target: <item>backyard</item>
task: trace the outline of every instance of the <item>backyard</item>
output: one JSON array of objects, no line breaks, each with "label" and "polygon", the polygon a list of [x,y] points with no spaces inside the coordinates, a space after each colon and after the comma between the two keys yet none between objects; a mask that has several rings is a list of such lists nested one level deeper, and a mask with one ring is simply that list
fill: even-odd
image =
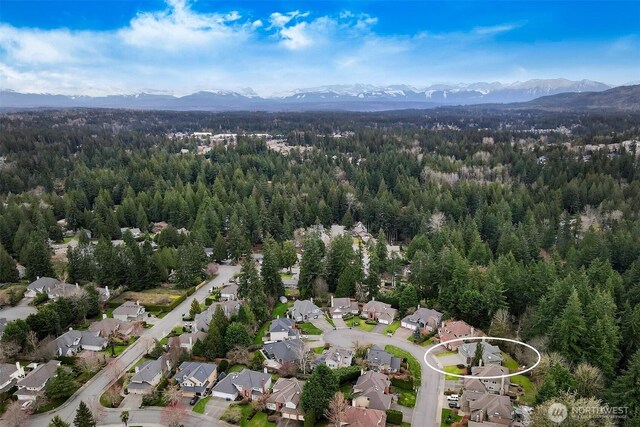
[{"label": "backyard", "polygon": [[446,408],[442,410],[441,427],[448,427],[452,425],[454,423],[459,421],[463,418],[457,414],[453,414],[453,410]]},{"label": "backyard", "polygon": [[394,386],[394,390],[398,395],[398,404],[403,406],[412,408],[415,407],[417,393],[415,391],[402,388]]},{"label": "backyard", "polygon": [[147,306],[148,305],[169,305],[186,293],[186,291],[172,288],[155,288],[138,292],[128,291],[122,293],[111,301],[113,303],[121,304],[128,300],[135,301],[139,301],[141,305]]},{"label": "backyard", "polygon": [[386,351],[395,356],[403,359],[407,359],[407,362],[410,373],[412,374],[416,382],[419,384],[421,383],[421,366],[419,362],[415,358],[415,357],[406,351],[392,345],[388,345],[384,347]]}]

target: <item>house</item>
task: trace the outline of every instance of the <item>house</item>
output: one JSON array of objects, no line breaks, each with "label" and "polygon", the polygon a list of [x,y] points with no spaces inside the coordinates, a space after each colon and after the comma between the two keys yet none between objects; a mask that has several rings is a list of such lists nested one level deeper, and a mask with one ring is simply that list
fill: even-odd
[{"label": "house", "polygon": [[444,347],[451,351],[458,350],[456,349],[464,343],[462,341],[458,341],[447,343],[448,341],[467,337],[483,336],[482,332],[467,324],[466,322],[458,320],[447,320],[442,322],[440,327],[438,329],[439,338],[441,343],[445,343]]},{"label": "house", "polygon": [[326,365],[331,369],[336,369],[351,366],[354,355],[354,351],[350,349],[340,348],[331,347],[330,349],[324,351],[322,355],[316,360],[315,365],[322,364]]},{"label": "house", "polygon": [[374,345],[368,349],[365,362],[370,369],[376,372],[393,373],[398,371],[401,366],[402,359],[394,356],[386,351]]},{"label": "house", "polygon": [[311,319],[315,319],[319,318],[322,314],[320,308],[316,306],[313,302],[313,297],[309,300],[296,300],[290,310],[291,318],[298,322],[302,322],[307,321]]},{"label": "house", "polygon": [[385,427],[387,416],[385,411],[360,407],[348,406],[345,410],[342,417],[342,427]]},{"label": "house", "polygon": [[506,395],[509,390],[509,382],[504,376],[509,374],[508,368],[495,365],[488,365],[484,366],[471,368],[471,375],[476,376],[481,378],[464,378],[463,385],[465,390],[469,390],[477,394],[488,393],[493,394]]},{"label": "house", "polygon": [[144,394],[149,392],[158,384],[165,373],[171,370],[171,364],[168,357],[162,356],[156,360],[148,361],[135,367],[135,375],[131,378],[127,388],[128,392],[134,394]]},{"label": "house", "polygon": [[480,342],[474,342],[464,343],[458,347],[458,352],[464,359],[467,365],[471,364],[474,358],[478,345],[480,345],[482,349],[482,357],[483,365],[487,365],[492,364],[501,366],[504,360],[499,347],[490,344],[484,341]]},{"label": "house", "polygon": [[222,308],[223,312],[227,318],[230,318],[239,311],[242,301],[236,300],[228,300],[230,301],[216,302],[210,305],[208,309],[196,315],[193,322],[185,323],[185,326],[191,326],[193,330],[207,332],[208,330],[209,324],[218,306]]},{"label": "house", "polygon": [[122,235],[124,236],[124,234],[128,231],[130,232],[133,237],[137,239],[137,238],[141,237],[143,233],[142,232],[140,229],[141,228],[126,228],[126,227],[120,229]]},{"label": "house", "polygon": [[366,226],[363,225],[362,222],[358,222],[353,228],[351,233],[353,237],[361,239],[364,243],[366,243],[371,239],[371,235],[368,232]]},{"label": "house", "polygon": [[211,392],[211,396],[220,398],[232,401],[239,397],[245,398],[251,401],[254,397],[258,397],[267,393],[271,386],[271,375],[265,372],[261,372],[244,369],[240,372],[233,372],[228,374],[215,385]]},{"label": "house", "polygon": [[283,418],[295,420],[304,421],[304,412],[299,405],[303,387],[302,382],[294,378],[279,378],[273,386],[272,392],[269,396],[266,402],[266,408],[272,411],[279,412]]},{"label": "house", "polygon": [[16,364],[0,363],[0,393],[5,393],[15,385],[18,380],[25,377],[25,373],[22,367],[19,362],[14,363]]},{"label": "house", "polygon": [[392,398],[390,391],[391,383],[387,376],[381,373],[372,371],[367,371],[360,376],[353,388],[352,398],[352,406],[374,409],[384,411],[390,409]]},{"label": "house", "polygon": [[349,298],[334,298],[332,295],[331,300],[331,314],[332,318],[342,318],[349,314],[357,315],[359,312],[358,302],[353,301]]},{"label": "house", "polygon": [[60,281],[54,278],[46,277],[40,277],[33,282],[28,285],[26,290],[24,296],[29,298],[33,298],[39,293],[48,293],[49,289],[56,285],[60,284]]},{"label": "house", "polygon": [[404,317],[401,322],[401,327],[413,330],[419,329],[422,334],[429,334],[435,332],[441,323],[443,314],[435,310],[427,308],[418,308],[414,313]]},{"label": "house", "polygon": [[179,367],[177,372],[173,377],[178,383],[184,397],[203,396],[209,393],[217,378],[217,365],[212,363],[207,363],[188,361],[184,361]]},{"label": "house", "polygon": [[124,339],[128,339],[135,336],[140,336],[144,329],[142,322],[134,322],[124,321],[112,318],[104,318],[101,320],[93,323],[89,326],[88,330],[95,333],[100,337],[107,338],[112,335],[120,336]]},{"label": "house", "polygon": [[305,352],[304,344],[301,339],[296,338],[287,340],[274,342],[265,344],[262,351],[266,359],[268,359],[265,363],[270,367],[277,369],[284,363],[295,362],[299,361]]},{"label": "house", "polygon": [[299,336],[299,331],[295,327],[295,322],[293,319],[285,318],[278,318],[271,321],[269,332],[269,341],[282,341],[288,339],[295,338]]},{"label": "house", "polygon": [[27,375],[23,378],[17,381],[16,385],[18,389],[15,394],[19,401],[34,401],[44,390],[46,384],[55,374],[58,367],[60,366],[61,362],[56,360],[52,360],[44,364],[39,365]]},{"label": "house", "polygon": [[137,302],[129,301],[125,301],[124,303],[115,309],[112,314],[114,319],[117,319],[123,321],[130,321],[143,320],[145,316],[145,308]]},{"label": "house", "polygon": [[486,393],[474,400],[469,400],[465,397],[466,391],[461,396],[460,404],[462,412],[469,417],[469,427],[511,426],[518,425],[513,423],[514,415],[514,409],[511,400],[508,396],[495,395]]},{"label": "house", "polygon": [[395,317],[397,310],[391,307],[391,305],[373,299],[363,306],[361,317],[365,317],[371,320],[375,320],[383,324],[391,324]]},{"label": "house", "polygon": [[77,283],[74,285],[61,282],[50,287],[46,291],[47,295],[49,299],[54,300],[60,297],[68,297],[76,295],[82,294],[83,290]]},{"label": "house", "polygon": [[108,346],[108,340],[98,335],[98,333],[89,331],[69,330],[54,340],[52,344],[57,355],[60,356],[72,356],[83,350],[96,351],[102,351]]},{"label": "house", "polygon": [[224,287],[221,291],[220,297],[224,300],[236,300],[237,298],[238,286],[237,284],[231,284],[229,285]]},{"label": "house", "polygon": [[169,346],[176,346],[189,352],[191,352],[195,343],[199,340],[203,342],[206,337],[206,333],[198,330],[194,332],[188,333],[184,333],[176,337],[170,338],[168,342]]}]

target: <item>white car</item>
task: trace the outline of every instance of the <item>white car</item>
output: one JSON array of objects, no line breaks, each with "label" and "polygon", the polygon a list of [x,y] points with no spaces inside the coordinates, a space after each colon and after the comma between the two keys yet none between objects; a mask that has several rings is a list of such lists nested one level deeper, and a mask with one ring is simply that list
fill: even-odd
[{"label": "white car", "polygon": [[447,396],[447,400],[452,401],[458,401],[459,399],[459,395],[457,394],[452,394]]}]

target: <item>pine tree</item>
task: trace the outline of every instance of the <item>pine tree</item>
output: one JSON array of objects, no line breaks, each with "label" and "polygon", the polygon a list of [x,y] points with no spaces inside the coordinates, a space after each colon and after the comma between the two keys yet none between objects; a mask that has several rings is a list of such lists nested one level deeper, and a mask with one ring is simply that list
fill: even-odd
[{"label": "pine tree", "polygon": [[268,236],[264,243],[262,266],[260,275],[263,285],[264,293],[277,297],[284,295],[284,288],[281,276],[280,275],[280,263],[281,265],[278,243],[272,238]]},{"label": "pine tree", "polygon": [[251,289],[255,287],[260,280],[258,272],[254,261],[252,257],[248,256],[243,259],[241,266],[241,270],[238,277],[238,297],[241,299],[245,299],[249,296]]},{"label": "pine tree", "polygon": [[351,297],[355,296],[355,292],[358,274],[356,265],[349,265],[342,273],[339,278],[335,293],[335,297]]},{"label": "pine tree", "polygon": [[75,415],[74,422],[74,427],[96,427],[96,422],[88,406],[82,401],[81,401]]},{"label": "pine tree", "polygon": [[227,328],[229,324],[229,321],[224,312],[221,305],[217,305],[214,311],[214,313],[210,322],[210,325],[214,325],[217,328],[221,335],[225,335]]},{"label": "pine tree", "polygon": [[304,386],[300,402],[303,409],[308,413],[311,411],[318,417],[323,414],[328,406],[329,402],[333,396],[339,389],[339,385],[336,377],[332,370],[324,364],[321,364],[316,367]]},{"label": "pine tree", "polygon": [[407,284],[402,290],[400,294],[399,303],[400,316],[402,317],[406,314],[408,309],[417,307],[419,301],[418,299],[417,292],[415,288],[412,284]]},{"label": "pine tree", "polygon": [[48,425],[48,427],[70,427],[70,425],[62,420],[59,416],[54,416],[54,417],[50,422]]},{"label": "pine tree", "polygon": [[201,313],[202,310],[201,309],[200,305],[196,299],[194,298],[192,302],[191,307],[189,313],[189,317],[192,319],[194,319],[197,314]]},{"label": "pine tree", "polygon": [[227,259],[228,255],[227,245],[224,239],[220,233],[218,233],[215,240],[213,245],[212,256],[215,261],[219,263]]},{"label": "pine tree", "polygon": [[39,277],[52,277],[54,274],[53,268],[51,262],[51,256],[49,247],[45,236],[39,232],[34,232],[30,235],[28,244],[24,249],[24,260],[27,271],[27,277],[32,281],[36,280]]},{"label": "pine tree", "polygon": [[472,367],[476,366],[480,366],[483,361],[483,357],[484,347],[483,342],[477,342],[477,340],[475,344],[476,344],[474,356],[471,362]]},{"label": "pine tree", "polygon": [[18,280],[18,274],[15,262],[6,250],[3,245],[0,244],[0,282],[5,283],[10,282],[14,282]]},{"label": "pine tree", "polygon": [[626,406],[629,418],[625,421],[625,425],[632,426],[640,425],[640,349],[632,355],[626,368],[615,379],[610,389],[609,398],[613,405],[618,406]]},{"label": "pine tree", "polygon": [[339,279],[342,274],[348,267],[351,263],[354,256],[351,237],[344,233],[343,235],[335,237],[332,241],[327,254],[326,269],[326,278],[329,288],[329,292],[335,292]]},{"label": "pine tree", "polygon": [[251,338],[247,330],[241,323],[237,322],[232,322],[227,328],[224,339],[225,341],[226,350],[229,351],[237,347],[246,347],[251,345]]},{"label": "pine tree", "polygon": [[291,272],[291,269],[295,264],[297,260],[297,254],[295,246],[293,241],[288,240],[283,243],[281,254],[281,266],[284,268],[288,268]]},{"label": "pine tree", "polygon": [[586,326],[581,303],[576,290],[574,289],[563,311],[551,331],[549,338],[549,347],[551,351],[556,351],[572,362],[577,362],[581,360],[584,354],[584,342],[586,331]]},{"label": "pine tree", "polygon": [[387,264],[387,240],[386,235],[383,229],[381,228],[378,234],[375,246],[375,250],[377,258],[377,265],[379,274],[383,274],[386,270]]},{"label": "pine tree", "polygon": [[46,383],[45,394],[48,398],[54,400],[56,399],[67,398],[73,394],[77,390],[77,385],[74,380],[73,377],[67,369],[63,367],[58,367],[54,376]]},{"label": "pine tree", "polygon": [[314,281],[323,273],[323,265],[322,261],[324,249],[324,246],[322,242],[314,233],[310,233],[305,239],[303,246],[303,253],[300,264],[299,288],[300,292],[300,297],[304,299],[313,295],[313,287]]}]

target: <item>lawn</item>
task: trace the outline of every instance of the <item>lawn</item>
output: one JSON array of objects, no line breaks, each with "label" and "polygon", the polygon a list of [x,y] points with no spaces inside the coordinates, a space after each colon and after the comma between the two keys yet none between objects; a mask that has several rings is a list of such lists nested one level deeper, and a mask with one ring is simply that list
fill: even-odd
[{"label": "lawn", "polygon": [[[455,365],[444,366],[444,371],[448,373],[455,374],[459,374],[459,375],[463,374],[467,371],[459,368]],[[445,380],[457,380],[461,378],[449,375],[445,375]]]},{"label": "lawn", "polygon": [[409,370],[414,377],[416,382],[419,384],[421,383],[421,365],[415,357],[408,352],[392,345],[388,345],[384,347],[386,351],[397,357],[406,358],[409,368]]},{"label": "lawn", "polygon": [[246,423],[242,423],[242,426],[251,427],[275,427],[276,424],[268,421],[268,415],[263,412],[259,412],[254,415],[254,417]]},{"label": "lawn", "polygon": [[366,324],[364,320],[360,319],[359,321],[358,319],[359,324],[355,327],[357,328],[367,332],[371,332],[375,327],[377,325],[373,324]]},{"label": "lawn", "polygon": [[[137,337],[131,337],[128,343],[126,344],[118,345],[114,345],[113,350],[114,348],[115,357],[119,356],[122,352],[123,352],[132,344],[139,338]],[[113,357],[112,352],[111,346],[109,346],[101,353],[106,357]]]},{"label": "lawn", "polygon": [[281,273],[280,275],[282,279],[291,279],[293,276],[293,274],[291,273]]},{"label": "lawn", "polygon": [[300,292],[299,289],[295,288],[285,288],[285,296],[288,297],[296,297],[296,298],[300,296]]},{"label": "lawn", "polygon": [[290,306],[286,303],[281,303],[279,302],[274,308],[272,312],[272,316],[270,316],[274,319],[278,317],[285,317],[287,311],[289,307]]},{"label": "lawn", "polygon": [[257,331],[253,341],[254,344],[261,344],[263,343],[262,339],[264,336],[270,324],[270,321],[268,321],[263,324]]},{"label": "lawn", "polygon": [[0,300],[10,302],[10,293],[14,293],[14,302],[20,301],[22,298],[27,287],[28,286],[24,284],[17,283],[11,284],[4,285],[0,287]]},{"label": "lawn", "polygon": [[455,351],[444,351],[446,352],[438,353],[434,356],[439,357],[444,357],[452,355],[454,355],[459,354]]},{"label": "lawn", "polygon": [[309,335],[320,335],[322,334],[322,330],[321,330],[311,323],[302,323],[297,325],[304,334]]},{"label": "lawn", "polygon": [[335,324],[333,320],[330,316],[325,316],[326,319],[330,325],[334,328],[335,328]]},{"label": "lawn", "polygon": [[509,378],[510,382],[520,385],[524,389],[525,393],[524,395],[519,397],[520,401],[527,404],[531,404],[535,403],[536,396],[537,392],[536,388],[529,378],[523,375],[518,375]]},{"label": "lawn", "polygon": [[207,402],[211,399],[211,396],[208,396],[203,399],[200,399],[193,408],[193,411],[202,414],[204,414]]},{"label": "lawn", "polygon": [[231,366],[228,370],[229,373],[234,372],[239,372],[246,368],[246,366],[238,364]]},{"label": "lawn", "polygon": [[518,370],[519,366],[518,362],[514,360],[511,356],[504,352],[501,352],[502,356],[503,356],[504,360],[503,366],[507,367],[509,369],[510,373],[516,372]]},{"label": "lawn", "polygon": [[169,305],[174,301],[182,296],[185,292],[185,290],[181,290],[169,288],[155,288],[149,289],[140,292],[128,291],[124,292],[111,301],[115,303],[124,303],[125,300],[139,301],[141,305]]},{"label": "lawn", "polygon": [[350,398],[352,395],[352,391],[353,387],[351,383],[350,382],[346,382],[340,386],[340,390],[346,398]]},{"label": "lawn", "polygon": [[386,328],[385,333],[395,333],[395,332],[400,326],[400,321],[394,321],[393,323]]},{"label": "lawn", "polygon": [[412,408],[415,407],[417,393],[413,390],[409,390],[397,387],[394,387],[394,391],[398,394],[398,404],[403,406]]},{"label": "lawn", "polygon": [[241,422],[237,423],[234,422],[234,424],[238,424],[243,427],[247,427],[249,422],[248,418],[253,412],[251,405],[245,404],[246,405],[232,404],[225,411],[220,418],[221,420],[229,422],[233,419]]},{"label": "lawn", "polygon": [[[451,409],[447,408],[446,408],[442,410],[441,427],[449,427],[451,424],[456,422],[462,419],[462,417],[458,415],[454,415]],[[451,422],[447,422],[447,417],[451,417]]]},{"label": "lawn", "polygon": [[59,399],[55,399],[48,402],[38,407],[38,409],[34,412],[37,414],[43,413],[54,409],[57,408],[64,403],[67,399],[68,398],[61,398]]},{"label": "lawn", "polygon": [[312,351],[316,354],[321,354],[323,353],[325,349],[324,346],[320,346],[312,349]]}]

